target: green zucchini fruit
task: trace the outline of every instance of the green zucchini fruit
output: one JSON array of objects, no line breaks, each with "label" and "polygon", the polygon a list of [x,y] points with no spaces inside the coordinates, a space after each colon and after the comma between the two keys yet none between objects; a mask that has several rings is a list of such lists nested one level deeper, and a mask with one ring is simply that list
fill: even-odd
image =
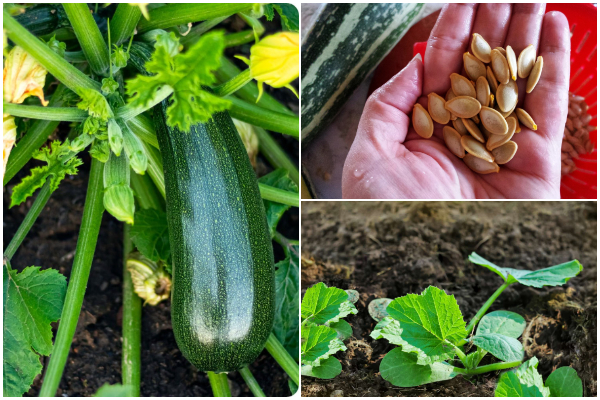
[{"label": "green zucchini fruit", "polygon": [[26,8],[25,12],[22,14],[14,16],[17,21],[34,35],[39,36],[50,34],[57,29],[64,26],[69,26],[68,19],[61,4],[40,4],[35,6]]},{"label": "green zucchini fruit", "polygon": [[320,8],[316,17],[312,17],[313,24],[303,36],[301,52],[301,96],[302,100],[301,119],[301,136],[303,148],[327,127],[355,90],[403,36],[418,18],[424,5],[416,3],[354,3],[350,4],[330,3]]},{"label": "green zucchini fruit", "polygon": [[192,125],[191,132],[182,132],[166,125],[167,99],[154,108],[155,124],[164,167],[168,226],[173,260],[172,289],[172,325],[177,343],[184,356],[201,371],[221,372],[237,370],[254,361],[262,350],[273,327],[275,294],[273,250],[264,208],[257,182],[245,149],[229,115],[225,112],[215,113],[208,123]]}]

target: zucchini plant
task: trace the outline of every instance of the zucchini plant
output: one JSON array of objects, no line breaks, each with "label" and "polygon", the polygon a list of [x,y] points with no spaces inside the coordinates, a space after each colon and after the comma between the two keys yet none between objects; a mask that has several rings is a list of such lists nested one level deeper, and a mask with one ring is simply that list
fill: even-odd
[{"label": "zucchini plant", "polygon": [[[565,369],[554,377],[550,376],[546,383],[551,389],[544,387],[541,377],[536,369],[538,361],[535,357],[523,363],[524,353],[523,345],[518,340],[526,326],[525,319],[517,313],[502,310],[486,313],[490,306],[507,287],[515,283],[538,288],[545,286],[560,286],[580,273],[583,267],[577,260],[534,271],[500,267],[486,260],[474,252],[469,257],[469,261],[487,268],[499,275],[505,281],[490,297],[471,320],[466,325],[455,297],[438,288],[430,286],[420,294],[411,294],[387,301],[386,314],[376,325],[370,336],[375,339],[385,339],[398,346],[385,355],[380,365],[381,377],[396,386],[411,387],[451,379],[459,375],[469,376],[518,367],[515,371],[509,371],[501,376],[495,396],[531,396],[533,392],[546,397],[553,393],[569,393],[569,397],[582,394],[581,381],[571,367],[568,373]],[[484,365],[479,365],[488,353],[499,361]],[[557,376],[569,378],[563,380]]]},{"label": "zucchini plant", "polygon": [[[4,128],[3,183],[9,183],[32,157],[43,162],[11,190],[11,208],[36,195],[27,216],[4,251],[4,355],[4,395],[21,396],[41,371],[39,355],[50,355],[39,395],[54,396],[61,379],[83,302],[104,209],[124,224],[122,385],[133,395],[140,395],[141,298],[150,306],[170,298],[173,330],[181,353],[198,369],[206,372],[215,396],[230,395],[226,372],[239,371],[254,396],[265,396],[248,367],[265,348],[289,376],[289,387],[294,392],[299,382],[298,242],[277,232],[278,221],[289,208],[299,206],[297,166],[274,137],[284,135],[298,141],[299,117],[264,90],[265,85],[297,94],[292,82],[299,76],[298,12],[293,5],[252,3],[96,5],[66,3],[59,5],[5,6],[3,11],[4,45]],[[66,176],[78,174],[86,149],[92,160],[80,233],[69,282],[55,270],[30,267],[20,272],[11,268],[11,260],[51,196]],[[274,170],[259,179],[253,169],[258,153]],[[60,122],[71,122],[69,134],[44,146]],[[234,17],[248,28],[238,32],[226,32],[223,22]],[[278,14],[282,28],[268,35],[262,23]],[[224,51],[235,47],[236,56],[247,68],[240,70]],[[274,264],[273,242],[282,248],[285,258]],[[50,323],[60,320],[53,346]]]}]

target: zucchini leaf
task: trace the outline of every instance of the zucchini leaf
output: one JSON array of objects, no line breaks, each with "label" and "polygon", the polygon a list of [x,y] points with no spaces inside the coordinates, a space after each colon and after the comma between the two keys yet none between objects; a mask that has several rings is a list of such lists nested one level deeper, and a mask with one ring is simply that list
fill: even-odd
[{"label": "zucchini leaf", "polygon": [[21,204],[39,188],[43,186],[47,179],[50,179],[50,188],[52,192],[56,190],[61,182],[67,174],[73,175],[77,174],[79,166],[83,163],[79,158],[75,157],[73,152],[69,148],[68,140],[63,143],[56,141],[52,142],[50,148],[44,147],[34,153],[33,158],[46,162],[47,165],[39,167],[33,168],[30,175],[25,178],[17,185],[13,189],[10,207]]},{"label": "zucchini leaf", "polygon": [[353,331],[351,326],[347,321],[343,320],[340,320],[336,322],[329,325],[329,326],[337,332],[337,338],[343,341],[347,339],[352,336]]},{"label": "zucchini leaf", "polygon": [[301,369],[301,375],[315,377],[321,379],[331,379],[335,377],[341,373],[342,369],[341,364],[339,360],[333,357],[330,357],[325,360],[318,366],[303,365]]},{"label": "zucchini leaf", "polygon": [[283,3],[274,3],[272,4],[268,4],[264,6],[265,16],[268,21],[272,21],[274,17],[274,11],[277,11],[281,18],[282,29],[288,31],[299,32],[299,15],[298,10],[293,4]]},{"label": "zucchini leaf", "polygon": [[490,333],[497,333],[517,339],[521,336],[526,326],[526,322],[522,316],[514,312],[499,310],[501,311],[496,311],[486,314],[480,321],[477,328],[477,335],[480,335]]},{"label": "zucchini leaf", "polygon": [[323,324],[331,320],[340,314],[340,308],[341,304],[347,301],[348,295],[344,290],[333,287],[327,287],[324,283],[320,282],[307,290],[301,304],[301,315],[303,320],[310,318],[311,323],[316,324]]},{"label": "zucchini leaf", "polygon": [[49,355],[52,350],[52,331],[50,323],[56,321],[60,318],[66,292],[66,278],[55,269],[48,269],[41,271],[39,267],[34,266],[26,268],[20,273],[13,269],[5,262],[3,276],[4,280],[3,291],[3,349],[3,395],[10,397],[17,397],[28,391],[34,379],[42,371],[42,365],[39,360],[40,355]]},{"label": "zucchini leaf", "polygon": [[484,334],[478,334],[472,338],[472,342],[479,348],[489,352],[497,358],[503,361],[510,362],[523,360],[524,355],[524,350],[522,344],[517,339],[497,333],[486,333]]},{"label": "zucchini leaf", "polygon": [[509,371],[501,375],[495,393],[495,397],[550,397],[550,390],[544,386],[542,377],[537,370],[537,366],[539,362],[535,356],[520,365],[515,371]]},{"label": "zucchini leaf", "polygon": [[559,368],[552,372],[545,382],[550,391],[551,397],[582,397],[583,393],[582,382],[577,373],[572,367],[566,366]]},{"label": "zucchini leaf", "polygon": [[337,332],[332,328],[322,325],[311,325],[303,327],[301,337],[301,348],[302,364],[313,366],[320,366],[322,361],[326,359],[331,355],[337,352],[347,350],[342,341],[337,338]]},{"label": "zucchini leaf", "polygon": [[[259,182],[276,188],[292,192],[298,194],[298,187],[289,177],[289,172],[282,168],[280,168],[258,179]],[[274,235],[279,221],[283,215],[292,206],[265,200],[264,199],[264,204],[271,237]]]},{"label": "zucchini leaf", "polygon": [[135,212],[134,217],[135,222],[130,231],[130,235],[131,239],[140,253],[149,259],[155,262],[162,261],[165,263],[165,268],[170,275],[171,273],[171,265],[169,261],[171,256],[167,222],[166,213],[160,210],[152,209],[140,209]]},{"label": "zucchini leaf", "polygon": [[275,316],[273,333],[286,349],[293,358],[298,362],[299,346],[298,342],[299,326],[298,316],[299,312],[299,246],[295,245],[286,250],[286,258],[275,265],[275,285],[276,291]]}]

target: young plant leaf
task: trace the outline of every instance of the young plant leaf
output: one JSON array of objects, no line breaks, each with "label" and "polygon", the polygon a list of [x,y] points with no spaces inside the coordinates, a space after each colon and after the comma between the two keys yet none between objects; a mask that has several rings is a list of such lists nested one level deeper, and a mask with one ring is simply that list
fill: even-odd
[{"label": "young plant leaf", "polygon": [[298,32],[299,30],[299,15],[298,10],[293,4],[283,3],[275,3],[271,6],[277,11],[281,18],[281,22],[283,30]]},{"label": "young plant leaf", "polygon": [[87,111],[90,116],[100,119],[102,122],[106,122],[112,115],[112,112],[106,98],[98,91],[91,89],[80,88],[77,92],[81,99],[77,106],[80,109]]},{"label": "young plant leaf", "polygon": [[[292,192],[298,194],[298,186],[289,178],[289,174],[287,170],[280,168],[262,177],[257,180],[261,183],[280,189]],[[265,208],[270,232],[272,237],[276,230],[279,221],[283,215],[291,206],[266,200],[263,200]]]},{"label": "young plant leaf", "polygon": [[275,286],[276,290],[275,313],[275,318],[273,332],[292,357],[297,360],[299,352],[298,336],[299,330],[299,323],[298,319],[299,307],[299,247],[294,245],[286,258],[275,265]]},{"label": "young plant leaf", "polygon": [[336,323],[342,319],[340,318],[344,318],[351,314],[355,315],[359,312],[358,311],[355,306],[351,302],[347,300],[348,301],[345,301],[340,305],[338,314],[333,317],[324,323],[330,326],[332,324]]},{"label": "young plant leaf", "polygon": [[12,269],[5,262],[3,274],[3,307],[3,345],[4,349],[3,368],[4,396],[17,397],[28,391],[34,379],[42,371],[42,366],[39,360],[39,355],[49,355],[52,350],[52,329],[50,323],[56,321],[60,318],[66,292],[66,278],[55,269],[48,269],[41,271],[39,267],[27,267],[20,273]]},{"label": "young plant leaf", "polygon": [[477,328],[477,336],[489,333],[498,333],[513,338],[518,339],[523,332],[526,326],[526,320],[520,315],[513,312],[501,310],[502,311],[495,311],[485,315],[480,321]]},{"label": "young plant leaf", "polygon": [[302,327],[301,338],[301,356],[303,364],[308,365],[319,366],[321,360],[338,351],[346,349],[337,338],[337,332],[333,329],[329,327],[321,325],[317,326],[313,325],[307,326],[306,325]]},{"label": "young plant leaf", "polygon": [[348,295],[348,301],[354,304],[359,300],[360,296],[358,291],[351,289],[347,289],[349,290],[345,290]]},{"label": "young plant leaf", "polygon": [[351,326],[347,321],[343,320],[340,320],[334,323],[330,324],[329,323],[329,327],[333,329],[337,332],[337,338],[342,341],[346,340],[347,339],[352,336],[353,331]]},{"label": "young plant leaf", "polygon": [[550,391],[551,397],[583,397],[583,391],[582,382],[577,373],[572,367],[565,366],[559,368],[552,372],[545,382]]},{"label": "young plant leaf", "polygon": [[455,371],[454,367],[444,362],[436,362],[426,365],[421,365],[417,363],[417,354],[404,352],[400,347],[396,347],[386,354],[381,362],[380,367],[381,377],[396,386],[403,387],[411,387],[418,386],[423,384],[451,379],[460,374]]},{"label": "young plant leaf", "polygon": [[497,333],[485,333],[483,334],[474,336],[472,339],[473,344],[482,349],[489,352],[499,359],[507,362],[518,361],[522,360],[524,356],[524,352],[522,344],[517,339]]},{"label": "young plant leaf", "polygon": [[543,395],[539,388],[535,386],[530,386],[522,383],[516,374],[512,371],[508,371],[501,375],[495,392],[495,397],[548,397]]},{"label": "young plant leaf", "polygon": [[131,239],[141,254],[153,261],[157,262],[160,260],[164,261],[167,265],[171,255],[166,214],[162,211],[154,209],[140,209],[135,212],[134,217],[135,224],[131,227],[130,234]]},{"label": "young plant leaf", "polygon": [[341,373],[342,369],[341,364],[339,360],[333,357],[330,357],[325,360],[321,362],[321,365],[316,367],[307,365],[303,365],[301,369],[301,375],[310,376],[321,379],[331,379],[335,377]]},{"label": "young plant leaf", "polygon": [[538,359],[534,356],[519,366],[515,371],[515,373],[523,385],[534,386],[538,388],[544,397],[549,397],[550,393],[548,388],[544,386],[543,379],[537,370],[537,367],[539,363]]},{"label": "young plant leaf", "polygon": [[383,334],[382,333],[383,329],[389,324],[393,323],[397,323],[399,328],[399,322],[395,320],[391,317],[387,316],[377,323],[370,335],[372,338],[376,340],[384,338]]},{"label": "young plant leaf", "polygon": [[368,306],[368,311],[371,317],[378,322],[382,320],[388,316],[387,307],[393,300],[388,298],[378,298],[380,299],[375,299],[370,302]]},{"label": "young plant leaf", "polygon": [[400,337],[403,342],[403,351],[422,353],[428,357],[430,362],[451,359],[455,352],[451,344],[455,345],[467,336],[465,324],[457,302],[453,295],[448,295],[442,290],[432,286],[423,291],[421,295],[411,294],[395,299],[387,308],[389,315],[400,322],[401,330]]},{"label": "young plant leaf", "polygon": [[348,296],[344,290],[333,287],[328,288],[324,283],[320,282],[307,289],[301,305],[301,315],[303,320],[311,317],[311,322],[315,324],[322,324],[333,319],[340,314],[340,305],[347,300]]},{"label": "young plant leaf", "polygon": [[474,263],[485,267],[501,276],[505,282],[510,283],[518,282],[524,285],[539,288],[546,286],[559,286],[564,284],[570,279],[579,274],[583,267],[576,259],[569,262],[534,271],[500,267],[482,257],[475,253],[473,253],[469,256],[469,260]]}]

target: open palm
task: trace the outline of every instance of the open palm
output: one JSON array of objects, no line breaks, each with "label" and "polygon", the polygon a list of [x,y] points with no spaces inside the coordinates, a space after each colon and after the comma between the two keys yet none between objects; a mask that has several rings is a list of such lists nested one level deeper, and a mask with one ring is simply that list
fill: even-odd
[{"label": "open palm", "polygon": [[[342,188],[344,198],[402,198],[425,199],[460,198],[559,198],[562,136],[568,108],[570,37],[568,22],[560,12],[545,13],[545,4],[488,4],[470,5],[448,4],[442,10],[428,41],[424,65],[418,56],[399,73],[370,96],[363,112],[356,136],[344,165]],[[480,33],[492,47],[511,45],[517,55],[531,43],[544,60],[544,66],[540,80],[531,94],[525,94],[526,79],[518,78],[519,102],[517,106],[523,108],[532,116],[538,127],[537,131],[529,130],[521,124],[521,132],[515,134],[512,139],[518,146],[518,151],[510,162],[501,166],[499,173],[483,175],[472,172],[461,159],[453,155],[445,146],[442,135],[442,125],[434,122],[434,135],[428,140],[417,135],[410,124],[410,114],[416,101],[427,109],[427,94],[434,91],[443,97],[450,86],[449,75],[454,72],[460,73],[463,65],[463,53],[469,48],[472,33]]]}]

